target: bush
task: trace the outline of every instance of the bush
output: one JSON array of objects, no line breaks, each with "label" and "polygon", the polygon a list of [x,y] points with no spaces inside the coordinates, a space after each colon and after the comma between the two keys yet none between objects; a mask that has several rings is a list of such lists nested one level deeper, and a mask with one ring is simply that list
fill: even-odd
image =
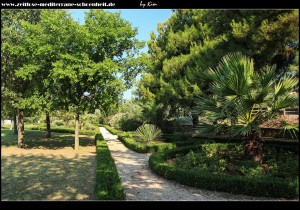
[{"label": "bush", "polygon": [[120,122],[122,118],[127,114],[124,113],[118,113],[112,116],[107,117],[108,124],[111,126],[115,127],[120,128]]},{"label": "bush", "polygon": [[[67,133],[74,134],[75,132],[75,130],[70,128],[60,127],[53,127],[52,125],[51,130],[51,132],[63,133]],[[28,125],[25,125],[25,129],[30,130],[38,130],[45,131],[47,130],[45,126]],[[97,133],[99,133],[98,128],[94,130],[79,130],[79,134],[82,135],[92,135],[92,136],[96,134]]]},{"label": "bush", "polygon": [[80,121],[84,123],[85,125],[85,123],[96,124],[98,123],[99,119],[95,114],[84,114],[80,116]]},{"label": "bush", "polygon": [[136,141],[132,136],[131,134],[125,132],[119,131],[109,126],[105,125],[103,125],[107,130],[115,135],[118,135],[119,140],[127,147],[132,150],[139,153],[144,153],[153,152],[162,151],[176,147],[176,145],[171,143],[159,143],[147,145],[141,143]]},{"label": "bush", "polygon": [[[153,143],[149,145],[146,145],[136,141],[132,136],[130,133],[126,132],[119,131],[107,125],[101,125],[104,127],[110,132],[115,135],[118,135],[119,140],[128,148],[134,151],[139,153],[158,152],[167,150],[175,148],[189,145],[193,145],[201,143],[200,141],[185,141],[169,143]],[[203,143],[207,141],[202,141]]]},{"label": "bush", "polygon": [[124,118],[121,118],[119,125],[121,130],[124,131],[134,131],[143,124],[142,123],[140,120],[135,120],[137,119],[122,117]]},{"label": "bush", "polygon": [[152,124],[147,124],[140,126],[136,131],[136,135],[139,139],[139,140],[148,144],[152,141],[156,140],[160,140],[162,135],[162,131],[156,126]]},{"label": "bush", "polygon": [[53,120],[53,125],[58,126],[63,126],[64,124],[63,120],[55,120],[54,122]]},{"label": "bush", "polygon": [[126,198],[120,178],[113,159],[112,158],[108,147],[101,134],[96,134],[95,138],[96,142],[97,163],[96,174],[96,181],[95,192],[97,200],[125,200]]},{"label": "bush", "polygon": [[82,128],[85,130],[95,130],[96,128],[97,127],[90,123],[85,123]]},{"label": "bush", "polygon": [[188,147],[183,147],[152,154],[149,159],[149,167],[157,174],[167,179],[173,180],[189,186],[210,190],[221,191],[239,194],[246,194],[256,196],[278,197],[291,198],[299,197],[299,186],[298,177],[294,180],[275,177],[245,177],[234,175],[230,175],[223,173],[213,173],[203,170],[188,170],[176,167],[167,163],[166,160],[176,157],[179,154],[186,154],[190,151],[194,151],[199,150],[199,146],[186,146]]},{"label": "bush", "polygon": [[183,132],[176,132],[172,134],[163,134],[163,138],[168,142],[184,141],[193,141],[191,133]]}]

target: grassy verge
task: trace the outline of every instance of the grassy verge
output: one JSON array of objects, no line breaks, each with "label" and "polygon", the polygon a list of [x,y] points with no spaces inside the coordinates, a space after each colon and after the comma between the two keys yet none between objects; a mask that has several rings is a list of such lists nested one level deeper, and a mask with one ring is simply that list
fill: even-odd
[{"label": "grassy verge", "polygon": [[149,165],[152,171],[161,176],[167,179],[173,180],[186,185],[209,190],[222,191],[237,194],[243,194],[257,196],[293,198],[299,197],[299,183],[298,178],[294,180],[275,177],[244,177],[235,175],[231,175],[214,173],[210,173],[207,171],[195,171],[183,169],[167,163],[166,161],[173,158],[179,154],[185,154],[192,150],[196,150],[198,147],[188,146],[152,154],[149,159]]},{"label": "grassy verge", "polygon": [[96,193],[96,199],[99,200],[125,200],[125,195],[121,181],[117,171],[116,166],[113,159],[112,158],[108,147],[101,134],[97,134],[95,137],[96,141],[97,164],[96,175],[96,185],[95,189]]}]

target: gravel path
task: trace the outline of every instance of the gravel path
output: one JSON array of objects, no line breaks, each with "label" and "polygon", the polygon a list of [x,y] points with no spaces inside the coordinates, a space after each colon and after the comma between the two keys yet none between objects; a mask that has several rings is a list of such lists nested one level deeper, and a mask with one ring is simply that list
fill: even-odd
[{"label": "gravel path", "polygon": [[151,200],[153,201],[164,200],[200,201],[215,201],[238,200],[271,200],[267,198],[255,197],[243,195],[236,195],[228,193],[211,191],[185,186],[175,182],[164,179],[152,173],[148,165],[148,161],[150,154],[143,154],[134,152],[128,149],[118,140],[116,135],[113,135],[103,127],[100,127],[100,131],[107,142],[113,158],[115,161],[126,195],[127,200],[134,200],[138,201],[145,200]]}]

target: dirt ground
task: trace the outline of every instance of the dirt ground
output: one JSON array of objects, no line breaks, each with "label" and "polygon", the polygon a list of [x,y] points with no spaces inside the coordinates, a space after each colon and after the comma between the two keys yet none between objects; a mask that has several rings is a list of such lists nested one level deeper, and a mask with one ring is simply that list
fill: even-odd
[{"label": "dirt ground", "polygon": [[14,146],[5,147],[1,146],[1,200],[94,200],[95,198],[94,192],[95,186],[96,151],[94,146],[81,147],[76,153],[72,147],[66,147],[58,149],[21,149]]}]

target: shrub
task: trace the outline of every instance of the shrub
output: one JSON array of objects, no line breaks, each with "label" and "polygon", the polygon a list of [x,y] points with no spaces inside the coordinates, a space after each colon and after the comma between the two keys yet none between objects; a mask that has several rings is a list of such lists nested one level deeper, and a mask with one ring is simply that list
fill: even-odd
[{"label": "shrub", "polygon": [[109,117],[108,118],[107,120],[109,125],[111,126],[120,128],[120,123],[121,119],[125,116],[125,113],[118,113],[114,115]]},{"label": "shrub", "polygon": [[[221,191],[239,194],[246,194],[256,196],[278,197],[291,198],[299,197],[299,190],[298,177],[294,179],[287,179],[275,177],[246,177],[235,175],[230,175],[223,173],[212,173],[205,170],[187,170],[182,168],[178,168],[173,165],[168,164],[166,160],[173,158],[180,154],[186,154],[191,151],[195,151],[200,149],[199,145],[197,146],[190,146],[172,149],[152,154],[149,159],[149,167],[157,174],[167,179],[173,180],[189,186],[210,190]],[[188,157],[193,161],[194,157]]]},{"label": "shrub", "polygon": [[[51,132],[63,133],[67,133],[74,134],[75,132],[75,130],[70,128],[60,127],[53,127],[52,125],[51,130]],[[32,130],[37,130],[46,131],[46,127],[44,126],[29,125],[25,125],[25,129]],[[92,135],[92,136],[99,132],[97,127],[97,129],[93,130],[79,130],[79,134],[82,135]]]},{"label": "shrub", "polygon": [[142,123],[141,121],[136,119],[123,117],[122,119],[121,117],[120,124],[120,129],[123,131],[134,131],[139,127],[143,124]]},{"label": "shrub", "polygon": [[89,123],[85,123],[82,128],[85,130],[95,130],[95,126],[93,124]]},{"label": "shrub", "polygon": [[53,120],[53,125],[58,126],[63,126],[64,124],[63,120],[55,120],[54,122]]},{"label": "shrub", "polygon": [[98,123],[99,118],[94,114],[83,114],[82,116],[81,114],[80,121],[84,123],[89,123],[94,124]]},{"label": "shrub", "polygon": [[[107,125],[101,125],[104,127],[110,132],[115,135],[118,135],[119,140],[128,148],[134,151],[139,153],[158,152],[184,146],[191,145],[199,144],[199,141],[185,141],[169,143],[154,143],[147,145],[141,143],[136,141],[132,136],[130,133],[126,132],[119,131]],[[202,141],[203,143],[207,141]]]},{"label": "shrub", "polygon": [[162,131],[156,126],[152,124],[146,124],[141,126],[136,130],[136,134],[140,141],[141,140],[142,142],[146,142],[146,144],[148,144],[152,141],[156,140],[160,140],[162,135]]},{"label": "shrub", "polygon": [[96,142],[97,163],[96,174],[96,187],[95,185],[96,199],[99,200],[125,200],[126,198],[120,178],[113,159],[112,158],[108,147],[101,134],[96,134],[95,138]]}]

